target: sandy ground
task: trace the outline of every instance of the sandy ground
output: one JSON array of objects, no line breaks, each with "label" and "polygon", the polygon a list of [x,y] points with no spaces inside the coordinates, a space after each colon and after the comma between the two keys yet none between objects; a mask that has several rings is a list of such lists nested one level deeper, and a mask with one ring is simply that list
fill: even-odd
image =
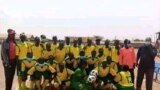
[{"label": "sandy ground", "polygon": [[[5,85],[4,80],[5,82],[4,73],[4,68],[3,68],[1,60],[0,61],[0,90],[4,90],[5,89]],[[160,83],[159,83],[160,79],[160,75],[159,74],[158,79],[159,81],[153,81],[153,90],[160,90]],[[17,76],[15,75],[14,79],[13,88],[12,90],[18,90]],[[144,78],[143,83],[142,90],[146,90],[145,85],[145,80]],[[159,62],[160,64],[160,59],[158,58],[156,58],[156,62]],[[135,70],[135,77],[137,73],[137,67]],[[136,81],[136,80],[135,79],[135,81]]]}]

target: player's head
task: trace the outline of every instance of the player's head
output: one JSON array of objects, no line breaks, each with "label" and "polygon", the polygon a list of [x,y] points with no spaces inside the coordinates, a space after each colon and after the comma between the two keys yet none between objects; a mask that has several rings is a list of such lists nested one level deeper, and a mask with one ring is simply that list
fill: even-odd
[{"label": "player's head", "polygon": [[33,57],[33,53],[31,52],[27,52],[27,58],[32,58]]},{"label": "player's head", "polygon": [[129,41],[130,40],[126,39],[124,41],[124,46],[125,48],[129,48]]},{"label": "player's head", "polygon": [[62,39],[59,43],[59,49],[63,49],[64,47],[64,41]]},{"label": "player's head", "polygon": [[109,40],[107,40],[109,39],[105,40],[105,46],[107,46],[108,48],[109,44]]},{"label": "player's head", "polygon": [[106,58],[107,64],[111,64],[112,60],[112,57],[111,56],[107,56],[107,60]]},{"label": "player's head", "polygon": [[37,62],[41,64],[43,64],[45,61],[45,59],[41,57],[42,58],[39,58]]},{"label": "player's head", "polygon": [[23,42],[27,40],[25,33],[21,33],[20,36],[21,41]]},{"label": "player's head", "polygon": [[39,37],[41,37],[41,39],[46,39],[46,35],[43,34]]},{"label": "player's head", "polygon": [[34,36],[32,34],[31,37],[28,39],[32,42],[34,42]]},{"label": "player's head", "polygon": [[127,65],[123,65],[122,67],[122,71],[128,71],[129,70],[129,66]]},{"label": "player's head", "polygon": [[69,45],[70,43],[70,38],[68,37],[65,38],[66,45]]},{"label": "player's head", "polygon": [[82,38],[80,36],[77,41],[79,46],[81,43],[82,45]]},{"label": "player's head", "polygon": [[57,42],[57,36],[53,36],[52,39],[53,43],[56,44]]},{"label": "player's head", "polygon": [[96,56],[96,51],[94,49],[91,53],[91,54],[93,57]]},{"label": "player's head", "polygon": [[52,44],[48,43],[46,45],[46,50],[50,51],[51,49],[51,45]]},{"label": "player's head", "polygon": [[115,46],[119,46],[120,44],[119,40],[115,40],[114,43]]},{"label": "player's head", "polygon": [[54,56],[53,55],[49,55],[48,59],[50,60],[54,60]]},{"label": "player's head", "polygon": [[35,40],[35,45],[39,45],[40,43],[40,38],[39,37],[35,37],[34,42]]},{"label": "player's head", "polygon": [[96,45],[100,45],[100,43],[101,39],[97,38],[96,41]]},{"label": "player's head", "polygon": [[80,51],[79,55],[80,53],[80,56],[85,56],[85,52],[84,51]]},{"label": "player's head", "polygon": [[76,47],[77,47],[77,40],[74,40],[73,42],[73,46]]},{"label": "player's head", "polygon": [[92,40],[91,39],[87,39],[87,43],[89,47],[90,46],[92,45]]},{"label": "player's head", "polygon": [[47,36],[43,34],[39,37],[41,38],[41,43],[45,43],[46,37]]},{"label": "player's head", "polygon": [[103,61],[102,64],[103,69],[104,68],[107,67],[107,61]]}]

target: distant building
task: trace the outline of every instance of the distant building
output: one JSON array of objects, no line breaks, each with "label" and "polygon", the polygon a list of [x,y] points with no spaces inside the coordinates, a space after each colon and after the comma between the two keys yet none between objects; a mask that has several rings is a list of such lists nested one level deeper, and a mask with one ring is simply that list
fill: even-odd
[{"label": "distant building", "polygon": [[[81,37],[82,38],[82,42],[86,43],[87,41],[87,39],[92,39],[90,40],[95,41],[97,39],[94,37]],[[74,42],[73,41],[78,39],[80,37],[75,36],[67,36],[64,38],[69,37],[70,38],[70,42]]]},{"label": "distant building", "polygon": [[[93,37],[90,36],[86,37],[88,36],[84,37],[81,37],[82,38],[82,42],[86,43],[87,41],[87,39],[92,39],[90,40],[94,41],[98,38],[102,40],[104,38],[100,36],[91,36]],[[71,42],[73,42],[73,40],[76,40],[80,37],[75,36],[67,36],[64,38],[69,37]]]}]

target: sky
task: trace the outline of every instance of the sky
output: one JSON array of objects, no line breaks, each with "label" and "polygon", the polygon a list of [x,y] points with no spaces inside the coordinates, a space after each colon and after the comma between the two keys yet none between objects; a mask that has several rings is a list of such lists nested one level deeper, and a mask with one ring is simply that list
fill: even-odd
[{"label": "sky", "polygon": [[90,36],[97,35],[105,37],[103,38],[113,39],[117,38],[118,39],[126,39],[124,38],[134,39],[138,38],[143,39],[148,36],[154,38],[157,31],[160,31],[160,0],[0,0],[0,33],[6,33],[7,28],[13,28],[18,33],[24,32],[28,34],[38,35],[45,34],[49,38],[56,34],[59,38],[63,38],[65,36]]}]

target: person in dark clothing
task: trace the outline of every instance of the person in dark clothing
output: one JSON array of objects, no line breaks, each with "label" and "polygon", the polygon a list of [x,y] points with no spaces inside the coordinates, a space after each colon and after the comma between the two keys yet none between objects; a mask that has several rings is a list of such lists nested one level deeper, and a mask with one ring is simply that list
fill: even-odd
[{"label": "person in dark clothing", "polygon": [[157,50],[151,43],[151,38],[146,38],[145,42],[146,42],[144,45],[139,48],[137,55],[137,64],[138,62],[140,63],[136,65],[138,65],[138,70],[137,81],[136,88],[137,90],[141,90],[141,87],[144,76],[145,73],[146,77],[146,90],[152,90],[153,77],[154,73],[155,62],[154,60],[157,54]]},{"label": "person in dark clothing", "polygon": [[16,64],[17,66],[16,48],[15,35],[15,31],[11,29],[8,29],[8,35],[7,39],[2,42],[1,53],[1,57],[4,69],[5,77],[5,90],[12,90],[12,86],[13,80],[15,74]]}]

